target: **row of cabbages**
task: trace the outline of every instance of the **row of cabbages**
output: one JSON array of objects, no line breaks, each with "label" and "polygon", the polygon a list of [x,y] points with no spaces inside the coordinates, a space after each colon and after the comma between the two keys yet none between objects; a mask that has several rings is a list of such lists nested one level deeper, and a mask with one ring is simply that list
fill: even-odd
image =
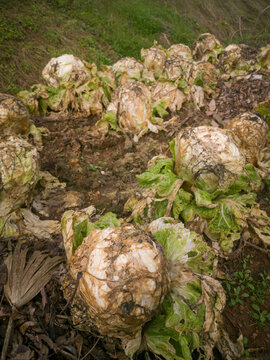
[{"label": "row of cabbages", "polygon": [[[42,135],[49,131],[45,128],[38,128],[32,123],[27,109],[20,99],[10,95],[0,93],[0,237],[4,237],[17,236],[32,233],[39,238],[45,238],[49,239],[52,233],[61,231],[59,222],[50,220],[40,221],[38,217],[30,211],[30,206],[34,207],[36,212],[43,216],[48,217],[46,202],[50,196],[54,196],[66,187],[47,172],[40,171],[39,156],[39,152],[42,148]],[[39,193],[37,190],[37,183],[39,189]],[[33,141],[29,141],[31,136]]]},{"label": "row of cabbages", "polygon": [[[102,335],[120,338],[123,347],[127,355],[132,358],[136,353],[147,349],[168,359],[190,359],[194,350],[203,354],[204,358],[211,358],[215,346],[230,359],[239,358],[243,350],[241,339],[236,343],[232,343],[223,327],[221,314],[226,302],[224,290],[215,277],[217,262],[216,251],[208,246],[201,236],[185,228],[184,224],[169,217],[162,217],[152,222],[148,226],[140,227],[118,219],[114,214],[108,213],[97,221],[90,221],[95,210],[92,205],[88,209],[77,211],[70,210],[64,213],[62,220],[62,230],[69,268],[69,272],[63,281],[64,294],[69,301],[75,291],[71,279],[75,282],[81,276],[75,298],[72,304],[72,314],[74,325],[80,329],[88,331],[98,330]],[[60,231],[59,222],[50,220],[42,221],[30,211],[33,209],[44,216],[48,216],[45,210],[46,204],[63,185],[49,174],[39,171],[39,156],[36,148],[27,141],[29,131],[27,114],[20,100],[13,97],[3,96],[0,106],[2,133],[0,140],[0,236],[4,237],[31,234],[38,238],[51,240],[50,235]]]},{"label": "row of cabbages", "polygon": [[141,50],[141,61],[128,57],[120,59],[112,66],[102,66],[99,70],[95,64],[90,64],[71,55],[65,55],[51,59],[44,69],[42,75],[46,85],[41,84],[33,85],[30,91],[23,91],[18,94],[33,114],[44,114],[48,111],[73,111],[85,116],[96,115],[101,118],[97,125],[100,130],[106,132],[109,126],[114,129],[141,135],[149,130],[155,132],[162,127],[162,119],[170,112],[180,110],[184,102],[194,103],[195,108],[202,108],[205,104],[204,98],[213,94],[219,77],[226,79],[238,76],[244,76],[257,70],[270,72],[270,45],[260,49],[257,56],[250,57],[250,48],[245,45],[230,45],[224,49],[216,38],[211,34],[206,33],[201,35],[195,43],[193,53],[187,45],[180,44],[172,45],[168,50],[157,44],[150,48]]},{"label": "row of cabbages", "polygon": [[[62,218],[62,230],[69,268],[69,273],[63,281],[64,294],[69,301],[78,283],[76,295],[72,303],[72,313],[74,325],[83,330],[90,331],[97,330],[103,335],[120,338],[126,354],[130,357],[143,350],[150,350],[166,359],[180,359],[191,360],[194,349],[206,359],[211,359],[213,348],[217,347],[227,360],[240,357],[243,351],[241,337],[237,343],[232,343],[223,327],[221,314],[226,302],[224,290],[216,278],[217,254],[224,256],[244,231],[246,239],[252,231],[269,246],[269,219],[256,203],[256,191],[261,185],[262,178],[269,168],[261,159],[267,160],[263,148],[266,144],[268,128],[265,122],[253,114],[248,113],[229,123],[226,130],[207,127],[188,128],[179,133],[170,146],[175,159],[157,158],[151,160],[148,171],[138,177],[139,182],[147,189],[138,200],[135,195],[126,203],[126,210],[133,213],[127,220],[119,219],[111,212],[95,221],[91,220],[95,210],[93,206],[83,210],[65,212]],[[48,220],[41,222],[30,210],[31,206],[44,215],[44,205],[57,189],[65,187],[54,178],[39,171],[37,149],[27,142],[29,128],[23,106],[19,100],[10,97],[10,104],[4,96],[0,125],[4,129],[0,141],[0,236],[17,235],[22,229],[41,238],[47,237],[52,232],[59,231],[59,223]],[[125,84],[118,86],[113,96],[120,101],[115,105],[113,99],[100,123],[108,118],[112,126],[138,134],[145,129],[137,127],[138,119],[147,119],[147,127],[154,126],[151,116],[153,109],[151,88],[148,81],[156,81],[158,70],[149,70],[152,57],[143,76],[134,79],[130,78],[127,70],[118,69],[117,82]],[[62,90],[68,109],[72,101],[79,99],[78,88],[85,89],[87,76],[80,66],[74,73],[72,63],[67,73],[62,66],[49,67],[43,76],[48,72],[51,89]],[[101,75],[94,66],[87,69],[97,81],[97,88],[90,91],[101,91],[104,103],[114,88],[109,80],[111,72]],[[203,74],[199,78],[200,85],[190,85],[189,79],[177,77],[175,83],[166,81],[158,82],[152,86],[160,87],[159,92],[166,92],[167,83],[184,94],[186,88],[204,85]],[[48,94],[48,87],[38,89],[44,91],[45,97],[36,96],[34,105],[45,108],[52,99]],[[149,51],[157,60],[160,48],[156,46],[143,55],[146,67]],[[181,67],[184,75],[198,65],[184,59],[183,65],[191,63],[191,67]],[[212,60],[220,49],[220,45],[216,42],[211,51]],[[156,113],[161,115],[165,108],[163,104],[156,103]],[[198,233],[205,234],[213,243],[212,249]],[[207,55],[197,46],[194,51],[202,56]],[[178,83],[183,80],[188,83],[180,91]],[[38,194],[35,189],[38,181],[43,188]],[[63,79],[72,81],[68,87],[63,86]],[[132,90],[133,102],[129,102],[128,92]],[[81,99],[86,98],[86,106],[90,105],[85,91]],[[187,224],[197,232],[186,229],[183,223]],[[178,49],[182,53],[186,49],[181,45]],[[74,106],[84,104],[80,99]]]},{"label": "row of cabbages", "polygon": [[[142,228],[118,219],[114,214],[109,213],[94,222],[90,220],[96,209],[92,206],[86,209],[78,211],[70,210],[64,213],[62,220],[62,230],[69,268],[68,274],[63,281],[64,294],[69,302],[74,292],[73,282],[81,276],[75,298],[72,303],[72,317],[75,326],[84,331],[98,331],[103,335],[119,338],[126,353],[131,359],[138,351],[149,350],[168,359],[190,359],[194,350],[201,352],[206,359],[211,357],[215,345],[228,359],[240,357],[243,350],[241,339],[236,344],[232,343],[223,328],[221,314],[226,302],[223,288],[215,278],[217,259],[215,253],[204,241],[201,236],[185,228],[183,224],[171,218],[161,218],[151,223],[148,228]],[[29,133],[28,116],[21,101],[11,96],[1,96],[0,113],[2,132],[0,139],[0,237],[5,237],[31,234],[40,239],[52,240],[50,234],[60,232],[59,222],[50,220],[42,221],[31,212],[32,208],[43,216],[48,216],[45,211],[46,203],[60,190],[66,185],[60,183],[48,173],[39,171],[39,158],[37,149],[27,141]]]},{"label": "row of cabbages", "polygon": [[[97,221],[90,220],[96,210],[92,207],[79,211],[66,211],[62,218],[62,231],[70,272],[64,281],[64,294],[67,300],[71,298],[78,281],[78,288],[71,308],[74,325],[82,330],[91,331],[98,330],[101,334],[120,338],[126,354],[131,357],[138,352],[149,349],[168,360],[179,359],[191,360],[194,349],[206,359],[212,358],[213,347],[217,347],[226,359],[235,359],[241,356],[243,349],[240,336],[237,343],[233,343],[224,329],[221,315],[226,303],[224,290],[216,279],[218,256],[227,257],[235,242],[242,236],[247,240],[270,245],[270,219],[256,202],[256,193],[263,185],[263,178],[269,175],[269,167],[261,159],[267,160],[266,148],[268,137],[268,126],[264,120],[252,113],[246,113],[230,121],[225,129],[203,126],[183,129],[171,143],[173,159],[162,156],[158,156],[149,161],[149,169],[138,177],[140,185],[146,189],[139,193],[137,188],[125,206],[125,211],[133,214],[127,219],[117,219],[116,214],[108,213]],[[212,248],[205,242],[203,234],[212,242]]]}]

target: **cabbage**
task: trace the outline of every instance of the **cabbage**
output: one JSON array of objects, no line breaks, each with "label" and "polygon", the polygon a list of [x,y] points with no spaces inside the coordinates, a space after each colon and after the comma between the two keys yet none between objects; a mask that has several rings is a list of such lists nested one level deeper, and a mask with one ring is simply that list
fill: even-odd
[{"label": "cabbage", "polygon": [[[218,347],[222,354],[226,354],[236,358],[241,355],[243,348],[240,344],[232,344],[223,328],[221,313],[225,305],[225,294],[221,285],[213,277],[216,263],[214,251],[208,247],[199,235],[185,228],[182,223],[177,223],[171,218],[161,218],[151,223],[146,232],[129,224],[124,224],[112,213],[107,213],[95,222],[90,221],[95,211],[94,206],[80,211],[66,211],[62,218],[62,230],[69,268],[69,274],[63,282],[64,295],[68,301],[74,290],[76,278],[79,285],[71,306],[73,323],[77,328],[90,332],[96,329],[103,335],[120,338],[127,355],[132,358],[135,352],[145,348],[167,359],[191,359],[192,350],[204,353],[206,358],[210,358],[214,346]],[[156,237],[156,242],[150,234]],[[145,322],[150,320],[144,327]]]},{"label": "cabbage", "polygon": [[175,139],[175,173],[179,176],[185,177],[189,182],[193,183],[201,189],[209,192],[213,192],[217,190],[226,191],[237,179],[243,172],[245,163],[245,159],[241,154],[239,149],[236,143],[230,135],[229,131],[207,126],[201,126],[194,128],[187,128],[180,132]]},{"label": "cabbage", "polygon": [[144,67],[142,63],[141,63],[137,60],[135,58],[125,57],[116,62],[112,67],[112,70],[115,75],[116,78],[119,85],[123,85],[124,84],[128,81],[132,80],[136,81],[141,80]]},{"label": "cabbage", "polygon": [[267,142],[268,138],[268,126],[266,122],[258,116],[250,112],[247,112],[237,116],[228,122],[225,126],[225,128],[231,130],[240,140],[240,149],[243,154],[246,158],[248,163],[257,164],[261,157],[261,151],[265,146]]},{"label": "cabbage", "polygon": [[[72,317],[75,326],[88,331],[96,327],[101,334],[120,338],[127,354],[132,355],[139,348],[141,341],[141,333],[143,325],[153,317],[163,300],[167,292],[169,280],[166,259],[161,245],[154,241],[149,234],[129,224],[121,224],[114,214],[109,213],[100,218],[97,222],[91,223],[89,217],[85,216],[89,209],[81,214],[68,212],[63,215],[62,224],[65,246],[68,260],[70,276],[75,280],[78,273],[82,274],[72,307]],[[70,290],[68,288],[63,291],[68,300]]]},{"label": "cabbage", "polygon": [[166,60],[165,65],[165,73],[167,78],[171,81],[177,81],[175,80],[181,79],[188,83],[192,69],[193,65],[193,61],[188,59],[182,58],[180,58],[176,56],[171,56]]},{"label": "cabbage", "polygon": [[52,58],[42,71],[42,76],[46,82],[49,87],[57,88],[63,85],[71,84],[77,86],[87,82],[91,76],[91,72],[80,59],[70,54],[66,54],[56,58]]},{"label": "cabbage", "polygon": [[152,121],[151,93],[147,86],[140,82],[136,81],[130,81],[118,87],[113,95],[111,103],[108,106],[106,114],[104,114],[102,119],[97,125],[102,126],[104,122],[110,125],[114,129],[129,133],[135,134],[139,137],[141,136],[149,130],[154,132],[158,131],[157,125],[152,124]]},{"label": "cabbage", "polygon": [[181,58],[192,59],[192,54],[191,50],[187,45],[181,44],[173,44],[167,51],[167,53],[169,57],[174,56]]},{"label": "cabbage", "polygon": [[225,48],[223,53],[220,55],[219,60],[220,63],[223,67],[225,71],[230,77],[245,76],[253,70],[254,70],[254,66],[255,60],[247,60],[245,54],[248,50],[248,46],[241,44],[231,44]]},{"label": "cabbage", "polygon": [[172,83],[168,82],[158,82],[151,87],[152,99],[154,103],[152,107],[153,107],[154,111],[158,113],[160,117],[162,117],[167,114],[166,109],[171,110],[169,111],[174,112],[181,109],[183,103],[186,99],[186,97],[182,91],[178,89],[178,87]]},{"label": "cabbage", "polygon": [[261,174],[252,164],[246,164],[245,159],[228,131],[204,126],[196,128],[188,128],[182,131],[171,144],[171,147],[175,160],[164,157],[156,157],[150,163],[147,171],[137,176],[139,183],[144,189],[139,196],[131,196],[125,206],[125,212],[132,212],[128,220],[138,224],[147,223],[163,216],[171,216],[177,219],[182,219],[190,227],[201,233],[205,233],[212,241],[213,245],[217,249],[224,253],[231,251],[235,241],[239,239],[244,229],[255,233],[267,246],[270,242],[270,219],[264,211],[260,210],[256,200],[256,192],[261,186]]},{"label": "cabbage", "polygon": [[194,64],[189,82],[191,84],[203,87],[207,93],[211,94],[215,91],[212,90],[216,87],[218,79],[218,72],[215,66],[212,64],[208,62],[199,62],[195,64]]},{"label": "cabbage", "polygon": [[147,69],[153,72],[156,78],[157,78],[162,74],[164,67],[165,62],[167,57],[165,51],[161,46],[156,46],[158,45],[154,44],[155,45],[148,49],[141,49],[141,57],[144,64]]},{"label": "cabbage", "polygon": [[0,130],[1,136],[5,134],[13,135],[18,134],[28,134],[30,124],[29,121],[29,114],[26,108],[21,100],[13,96],[6,94],[0,93]]},{"label": "cabbage", "polygon": [[213,278],[215,259],[214,251],[208,247],[199,235],[185,228],[182,223],[176,223],[172,218],[160,218],[149,224],[149,230],[164,247],[165,254],[169,264],[169,270],[171,278],[171,285],[170,290],[166,297],[158,314],[148,325],[145,331],[145,337],[147,345],[155,354],[160,355],[169,360],[177,359],[191,360],[194,349],[205,359],[213,358],[212,351],[215,345],[222,354],[235,359],[240,357],[243,351],[242,343],[232,344],[223,328],[221,315],[226,303],[225,293],[219,282]]},{"label": "cabbage", "polygon": [[0,141],[0,217],[5,216],[29,201],[32,195],[32,192],[39,178],[39,156],[36,148],[35,148],[26,141],[20,138],[11,136],[9,137],[3,137]]},{"label": "cabbage", "polygon": [[219,55],[223,52],[223,48],[219,41],[215,37],[215,36],[209,33],[203,33],[205,34],[201,34],[197,40],[194,45],[193,55],[195,59],[205,61],[209,61],[213,63],[217,62],[218,58]]}]

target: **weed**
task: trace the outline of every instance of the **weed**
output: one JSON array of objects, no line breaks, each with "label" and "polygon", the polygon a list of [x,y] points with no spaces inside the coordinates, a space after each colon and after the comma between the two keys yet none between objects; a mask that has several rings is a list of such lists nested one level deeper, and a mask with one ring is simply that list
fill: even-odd
[{"label": "weed", "polygon": [[265,310],[261,310],[259,306],[257,304],[253,304],[251,305],[253,309],[254,310],[256,311],[251,311],[249,312],[252,317],[253,318],[257,321],[260,326],[265,326],[268,319],[269,322],[270,320],[270,313],[269,313]]},{"label": "weed", "polygon": [[226,278],[223,283],[225,287],[228,297],[228,305],[232,307],[238,304],[243,305],[246,299],[250,301],[252,310],[249,311],[249,315],[258,322],[261,326],[265,326],[270,319],[270,313],[266,310],[260,309],[265,303],[270,291],[269,287],[270,283],[270,276],[264,271],[257,274],[256,278],[252,276],[251,271],[249,268],[253,263],[251,259],[250,255],[249,255],[243,259],[242,266],[240,270],[233,273],[232,279],[227,273]]}]

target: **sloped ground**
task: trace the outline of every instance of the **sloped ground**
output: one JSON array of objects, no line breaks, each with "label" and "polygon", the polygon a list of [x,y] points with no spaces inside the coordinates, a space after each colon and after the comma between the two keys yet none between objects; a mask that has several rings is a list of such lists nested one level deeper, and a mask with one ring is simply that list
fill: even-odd
[{"label": "sloped ground", "polygon": [[71,53],[89,62],[93,61],[98,64],[109,64],[124,56],[131,56],[139,58],[139,50],[143,47],[150,47],[155,39],[165,47],[181,42],[190,46],[199,34],[203,32],[210,32],[216,35],[224,44],[242,42],[257,46],[261,46],[268,42],[270,29],[269,16],[269,0],[252,1],[242,0],[235,1],[209,0],[200,1],[194,0],[147,0],[143,1],[133,0],[115,0],[112,7],[111,0],[49,0],[30,0],[18,2],[17,0],[0,0],[0,91],[15,94],[22,89],[39,82],[41,70],[50,59],[66,53]]},{"label": "sloped ground", "polygon": [[[192,125],[209,125],[222,127],[226,120],[247,110],[252,110],[255,104],[264,100],[270,95],[270,80],[261,74],[246,79],[234,80],[228,83],[219,82],[216,97],[201,111],[196,111],[192,108],[185,108],[174,122],[167,125],[167,131],[156,134],[147,134],[136,144],[133,139],[112,131],[103,139],[94,138],[89,131],[96,122],[96,118],[51,118],[33,117],[36,125],[46,126],[50,131],[50,135],[44,139],[44,148],[41,154],[41,170],[47,170],[67,184],[67,190],[81,192],[81,206],[95,205],[99,213],[110,211],[116,212],[120,217],[124,215],[123,206],[129,195],[137,186],[136,175],[146,170],[148,160],[161,153],[169,155],[168,143],[181,128]],[[63,298],[59,280],[62,269],[60,269],[41,294],[15,315],[16,328],[11,341],[12,352],[7,355],[13,359],[126,359],[117,342],[110,339],[102,338],[96,334],[85,334],[74,329],[66,302]],[[270,321],[262,324],[252,317],[252,299],[246,298],[242,302],[229,307],[229,300],[224,315],[226,328],[233,339],[237,338],[240,330],[246,339],[246,348],[254,359],[269,359],[270,343]],[[237,271],[242,272],[245,260],[252,276],[259,284],[261,273],[270,274],[269,256],[261,249],[242,242],[238,246],[228,260],[222,260],[220,264],[222,270],[231,276]],[[38,242],[28,237],[24,241],[31,244],[34,249],[45,249],[54,255],[64,253],[61,236],[48,243]],[[8,304],[2,299],[0,310],[1,323],[0,328],[0,338],[2,343],[6,331],[7,321],[5,317],[10,311]],[[61,208],[52,203],[50,207],[50,219],[60,219],[62,214]],[[259,195],[262,206],[270,213],[269,194],[265,193]],[[270,314],[270,295],[268,291],[261,309]],[[0,241],[1,260],[7,249],[7,241]],[[5,283],[5,268],[1,266],[0,286]],[[216,353],[216,359],[221,359],[220,354]],[[151,359],[156,359],[155,355],[150,355]],[[141,354],[140,359],[146,358]]]}]

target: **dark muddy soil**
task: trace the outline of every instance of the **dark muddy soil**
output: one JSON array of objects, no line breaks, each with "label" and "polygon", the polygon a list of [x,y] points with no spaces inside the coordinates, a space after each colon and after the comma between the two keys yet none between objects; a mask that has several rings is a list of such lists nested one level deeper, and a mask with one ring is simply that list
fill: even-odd
[{"label": "dark muddy soil", "polygon": [[[46,126],[50,131],[50,135],[44,138],[44,148],[41,152],[41,169],[46,170],[67,184],[67,190],[81,192],[81,207],[95,205],[99,214],[111,211],[123,217],[123,205],[131,193],[137,188],[136,175],[146,170],[148,161],[155,155],[162,154],[170,156],[169,143],[180,129],[187,126],[210,125],[222,127],[225,121],[240,113],[253,109],[254,104],[264,100],[270,95],[270,80],[263,77],[237,80],[219,84],[215,98],[210,100],[204,110],[196,111],[192,108],[185,108],[176,116],[174,121],[167,123],[166,130],[155,134],[147,134],[136,144],[130,136],[111,131],[104,139],[93,137],[90,132],[97,119],[93,118],[86,119],[73,117],[53,119],[49,118],[34,118],[36,126]],[[126,359],[117,342],[111,339],[102,338],[96,334],[85,334],[73,328],[69,310],[63,297],[59,280],[60,270],[40,295],[15,314],[15,328],[10,345],[9,359],[79,359],[92,359]],[[232,339],[236,339],[241,332],[246,339],[246,348],[254,359],[270,359],[270,321],[266,321],[263,325],[252,317],[252,300],[248,297],[242,299],[244,304],[227,305],[224,314],[224,323]],[[242,241],[228,260],[220,259],[220,269],[233,280],[235,272],[243,271],[243,262],[248,256],[252,262],[247,265],[254,280],[259,282],[261,272],[270,275],[270,263],[268,255],[258,246],[257,248]],[[28,239],[23,239],[35,249],[47,250],[54,255],[59,254],[64,255],[62,240],[60,236],[50,243]],[[3,340],[7,325],[7,318],[11,310],[8,304],[2,297],[0,310],[0,345]],[[260,309],[270,314],[270,294],[269,290]],[[49,218],[60,220],[62,213],[61,208],[52,208]],[[261,192],[260,198],[263,208],[269,211],[268,194]],[[5,281],[6,268],[0,265],[0,291]],[[7,253],[7,242],[3,241],[0,245],[1,259]],[[218,353],[215,359],[222,359]]]}]

